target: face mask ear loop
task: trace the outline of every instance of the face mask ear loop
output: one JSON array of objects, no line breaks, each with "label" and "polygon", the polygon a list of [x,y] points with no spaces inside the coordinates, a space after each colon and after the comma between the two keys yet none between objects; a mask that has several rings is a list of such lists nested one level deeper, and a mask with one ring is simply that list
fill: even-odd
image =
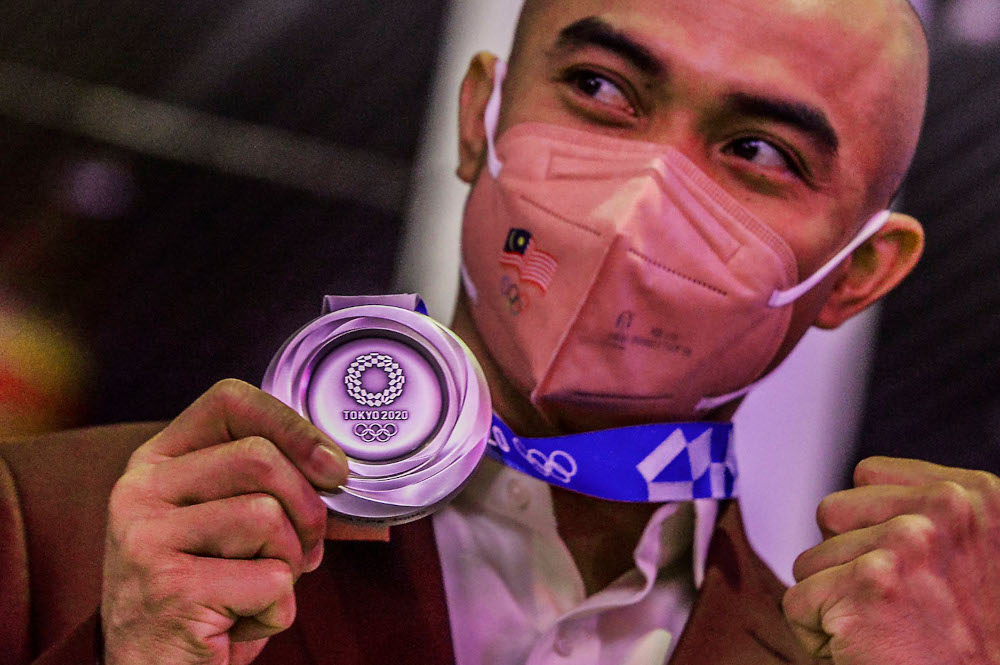
[{"label": "face mask ear loop", "polygon": [[807,292],[822,280],[853,252],[882,228],[891,216],[891,211],[885,209],[871,218],[862,228],[854,239],[827,263],[807,279],[796,286],[786,290],[775,290],[768,303],[769,307],[775,308],[784,306],[793,302]]},{"label": "face mask ear loop", "polygon": [[502,86],[507,70],[507,64],[499,59],[495,61],[493,89],[484,112],[484,124],[488,151],[487,156],[487,165],[490,173],[495,180],[498,176],[502,168],[502,163],[497,156],[495,146],[495,138],[499,121],[501,105],[501,94]]},{"label": "face mask ear loop", "polygon": [[[854,239],[835,256],[809,278],[796,286],[784,291],[775,290],[768,304],[771,307],[780,307],[791,303],[801,296],[813,287],[833,270],[856,249],[875,234],[889,219],[892,211],[886,210],[873,216],[862,228]],[[704,412],[714,409],[749,393],[761,381],[758,380],[738,390],[724,395],[703,397],[695,407],[697,412]]]},{"label": "face mask ear loop", "polygon": [[760,381],[756,381],[734,392],[716,396],[704,397],[699,401],[695,407],[696,412],[701,413],[712,410],[745,395],[749,393]]}]

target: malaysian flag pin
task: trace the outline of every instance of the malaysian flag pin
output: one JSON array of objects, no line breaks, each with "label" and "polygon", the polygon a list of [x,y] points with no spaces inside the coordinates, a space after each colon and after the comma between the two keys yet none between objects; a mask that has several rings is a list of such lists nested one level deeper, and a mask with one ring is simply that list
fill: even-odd
[{"label": "malaysian flag pin", "polygon": [[537,248],[530,232],[524,229],[512,228],[509,232],[500,259],[500,264],[516,269],[520,281],[535,284],[545,295],[558,267],[558,262],[552,255]]}]

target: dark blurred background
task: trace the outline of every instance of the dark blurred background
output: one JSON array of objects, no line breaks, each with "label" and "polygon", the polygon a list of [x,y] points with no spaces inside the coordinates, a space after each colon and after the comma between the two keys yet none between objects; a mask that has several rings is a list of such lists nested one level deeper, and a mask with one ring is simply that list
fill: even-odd
[{"label": "dark blurred background", "polygon": [[[0,424],[22,429],[171,417],[217,379],[231,375],[257,383],[272,353],[291,332],[317,313],[322,294],[389,291],[410,195],[410,183],[450,3],[445,0],[340,0],[336,2],[229,0],[137,4],[119,0],[0,2]],[[922,267],[883,306],[857,458],[878,453],[918,457],[1000,471],[1000,46],[1000,0],[929,0],[920,4],[932,17],[933,78],[927,128],[901,207],[925,222],[929,245]]]},{"label": "dark blurred background", "polygon": [[932,29],[932,69],[927,119],[918,153],[903,194],[901,208],[925,224],[926,251],[915,273],[883,302],[864,418],[859,435],[857,459],[876,454],[921,458],[941,463],[1000,472],[1000,0],[949,0],[936,4]]},{"label": "dark blurred background", "polygon": [[[75,391],[58,424],[168,418],[217,380],[230,375],[258,383],[272,354],[289,334],[318,313],[322,294],[385,292],[389,285],[406,207],[410,167],[417,148],[445,10],[446,0],[341,0],[324,4],[297,0],[185,0],[167,3],[49,0],[45,2],[4,2],[0,8],[0,291],[10,319],[31,319],[19,345],[0,337],[8,366],[19,360],[25,368],[0,370],[0,391],[39,408],[53,390]],[[60,371],[39,365],[46,346],[70,349],[77,362],[63,361],[63,376],[45,380],[32,373]],[[53,328],[60,339],[40,340]]]}]

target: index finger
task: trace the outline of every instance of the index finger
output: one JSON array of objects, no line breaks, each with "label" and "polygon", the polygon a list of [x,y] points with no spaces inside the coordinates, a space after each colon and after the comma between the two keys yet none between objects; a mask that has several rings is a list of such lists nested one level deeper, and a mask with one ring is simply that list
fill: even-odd
[{"label": "index finger", "polygon": [[983,477],[990,475],[985,472],[945,466],[920,460],[877,456],[864,459],[855,468],[853,476],[854,484],[859,487],[874,485],[891,485],[914,486],[925,485],[945,481],[951,481],[971,488],[978,487],[983,481]]},{"label": "index finger", "polygon": [[252,437],[262,437],[272,442],[314,485],[327,489],[334,489],[347,481],[347,457],[329,437],[278,399],[242,381],[227,379],[216,384],[196,400],[164,429],[136,451],[130,463],[154,463],[219,444]]}]

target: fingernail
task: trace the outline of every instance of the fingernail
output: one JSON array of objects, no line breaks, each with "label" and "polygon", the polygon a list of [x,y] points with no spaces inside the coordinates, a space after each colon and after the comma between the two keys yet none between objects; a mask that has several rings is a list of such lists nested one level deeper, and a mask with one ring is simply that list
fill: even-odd
[{"label": "fingernail", "polygon": [[319,476],[314,480],[320,488],[332,490],[336,489],[346,481],[347,471],[347,459],[343,452],[336,448],[320,443],[315,447],[311,457]]}]

